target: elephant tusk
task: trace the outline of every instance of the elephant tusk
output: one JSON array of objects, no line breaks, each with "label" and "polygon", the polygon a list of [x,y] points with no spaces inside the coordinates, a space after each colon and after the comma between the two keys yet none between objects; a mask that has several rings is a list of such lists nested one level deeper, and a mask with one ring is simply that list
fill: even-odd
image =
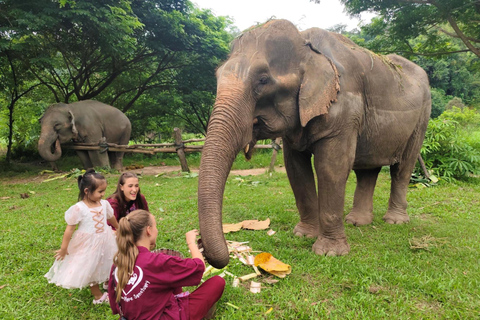
[{"label": "elephant tusk", "polygon": [[247,154],[250,148],[250,145],[248,144],[246,145],[244,150],[245,154]]},{"label": "elephant tusk", "polygon": [[254,118],[253,123],[254,125],[258,123],[258,118]]}]

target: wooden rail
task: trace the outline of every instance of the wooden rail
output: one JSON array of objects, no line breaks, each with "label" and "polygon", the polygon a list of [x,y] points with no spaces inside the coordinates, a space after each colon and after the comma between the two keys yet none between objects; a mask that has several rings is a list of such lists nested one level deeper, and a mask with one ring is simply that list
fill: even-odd
[{"label": "wooden rail", "polygon": [[[115,152],[136,153],[149,154],[153,155],[157,153],[177,153],[182,167],[182,171],[186,172],[190,172],[187,163],[185,155],[186,153],[197,152],[202,152],[203,145],[187,145],[185,144],[200,142],[204,142],[206,139],[195,139],[181,140],[181,130],[178,128],[174,128],[175,143],[147,144],[121,145],[110,143],[76,143],[64,146],[66,148],[76,150],[84,150],[88,151],[93,150],[98,150],[102,152],[108,151]],[[278,150],[281,149],[280,138],[271,144],[263,145],[255,145],[254,148],[259,149],[274,149],[269,171],[273,171],[273,165],[275,161]]]}]

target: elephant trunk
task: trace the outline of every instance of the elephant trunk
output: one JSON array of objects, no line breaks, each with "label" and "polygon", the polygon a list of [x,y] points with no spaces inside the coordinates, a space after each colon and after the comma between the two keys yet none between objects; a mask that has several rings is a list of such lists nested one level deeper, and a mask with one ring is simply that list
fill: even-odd
[{"label": "elephant trunk", "polygon": [[38,144],[38,148],[40,156],[47,161],[52,162],[57,161],[61,157],[62,153],[60,142],[57,136],[53,134],[46,133],[42,131],[39,140]]},{"label": "elephant trunk", "polygon": [[[253,123],[253,104],[248,97],[243,97],[238,86],[229,86],[228,90],[218,90],[216,102],[209,122],[206,139],[202,153],[199,176],[198,199],[198,209],[200,229],[205,258],[214,268],[223,268],[229,263],[229,254],[222,227],[222,203],[224,190],[227,178],[234,160],[239,151],[251,140]],[[227,92],[223,97],[220,92]]]}]

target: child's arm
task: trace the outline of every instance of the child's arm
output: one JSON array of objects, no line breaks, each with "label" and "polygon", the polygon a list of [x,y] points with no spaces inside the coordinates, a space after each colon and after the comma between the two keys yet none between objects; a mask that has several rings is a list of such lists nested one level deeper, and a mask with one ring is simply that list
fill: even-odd
[{"label": "child's arm", "polygon": [[186,238],[187,244],[191,254],[192,258],[197,258],[199,259],[205,264],[203,256],[198,247],[196,238],[199,234],[197,230],[192,230],[188,232],[185,234]]},{"label": "child's arm", "polygon": [[68,253],[67,251],[68,245],[74,232],[76,228],[76,225],[67,225],[66,229],[63,236],[61,248],[58,250],[54,252],[56,252],[55,256],[56,260],[63,260],[64,258]]},{"label": "child's arm", "polygon": [[115,216],[114,216],[111,218],[107,219],[107,220],[110,224],[112,226],[117,230],[119,229],[119,225],[117,220]]}]

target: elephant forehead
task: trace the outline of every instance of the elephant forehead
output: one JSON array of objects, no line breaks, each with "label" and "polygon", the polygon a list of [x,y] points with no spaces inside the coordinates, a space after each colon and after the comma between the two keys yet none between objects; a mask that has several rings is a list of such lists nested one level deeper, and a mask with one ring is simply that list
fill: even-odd
[{"label": "elephant forehead", "polygon": [[217,70],[217,77],[220,77],[227,73],[232,74],[242,80],[246,80],[252,72],[257,73],[268,71],[275,75],[284,75],[299,69],[299,65],[302,59],[301,45],[288,37],[283,36],[273,39],[268,37],[262,41],[256,41],[247,47],[243,47],[241,50],[232,53],[231,57]]}]

